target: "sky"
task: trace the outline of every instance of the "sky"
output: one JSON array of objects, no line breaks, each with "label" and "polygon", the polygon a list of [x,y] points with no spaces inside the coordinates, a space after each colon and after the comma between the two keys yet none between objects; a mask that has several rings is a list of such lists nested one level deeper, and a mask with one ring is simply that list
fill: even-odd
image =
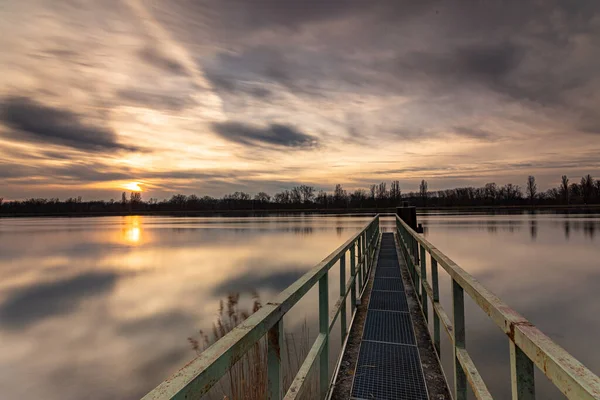
[{"label": "sky", "polygon": [[82,196],[86,199],[119,199],[121,191],[140,186],[144,197],[166,198],[175,193],[219,196],[236,191],[271,193],[303,183],[331,191],[337,182],[349,190],[384,181],[399,180],[402,191],[417,190],[420,179],[426,179],[433,190],[491,182],[524,184],[528,175],[535,175],[541,190],[558,184],[563,173],[576,182],[587,172],[600,179],[600,4],[596,1],[477,1],[251,0],[89,0],[5,0],[0,6],[0,195],[7,199]]}]

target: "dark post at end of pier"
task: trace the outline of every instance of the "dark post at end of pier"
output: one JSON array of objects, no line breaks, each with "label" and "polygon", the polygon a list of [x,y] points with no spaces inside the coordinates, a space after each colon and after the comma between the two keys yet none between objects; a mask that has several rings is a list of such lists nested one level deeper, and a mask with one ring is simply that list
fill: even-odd
[{"label": "dark post at end of pier", "polygon": [[423,233],[423,229],[421,224],[417,224],[416,206],[409,206],[407,201],[403,201],[401,207],[397,207],[397,213],[400,218],[414,230],[418,233]]}]

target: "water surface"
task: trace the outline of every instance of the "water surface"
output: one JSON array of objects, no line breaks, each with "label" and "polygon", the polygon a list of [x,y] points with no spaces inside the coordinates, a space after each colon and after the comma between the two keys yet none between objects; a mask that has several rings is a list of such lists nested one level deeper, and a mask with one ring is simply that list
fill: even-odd
[{"label": "water surface", "polygon": [[[0,219],[0,391],[2,399],[138,399],[196,355],[187,341],[201,330],[210,331],[222,298],[233,292],[241,292],[243,307],[250,307],[252,291],[257,291],[262,301],[267,302],[366,224],[369,216],[317,216],[304,215],[249,218],[102,217],[94,218],[42,218]],[[539,214],[499,215],[428,215],[419,216],[429,240],[591,369],[600,375],[600,318],[600,216]],[[507,339],[471,301],[467,301],[467,347],[495,398],[510,399],[510,382]],[[313,290],[292,311],[285,321],[286,332],[293,331],[306,322],[316,334],[317,292]],[[538,398],[562,398],[538,373]],[[446,275],[441,273],[442,304],[451,316],[450,283]],[[336,298],[339,287],[339,271],[333,267],[329,281],[330,299]],[[447,340],[442,342],[444,367],[451,378],[451,349]],[[393,221],[383,219],[382,226],[392,228]]]}]

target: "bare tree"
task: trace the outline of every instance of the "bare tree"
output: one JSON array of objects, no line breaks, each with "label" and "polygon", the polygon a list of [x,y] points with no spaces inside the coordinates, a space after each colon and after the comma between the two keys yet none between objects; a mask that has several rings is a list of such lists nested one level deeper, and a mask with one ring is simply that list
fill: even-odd
[{"label": "bare tree", "polygon": [[565,204],[569,204],[569,180],[567,176],[563,175],[561,179],[561,183],[560,190],[565,203]]},{"label": "bare tree", "polygon": [[390,193],[390,198],[395,202],[399,201],[401,197],[401,191],[400,187],[399,182],[398,180],[391,182]]},{"label": "bare tree", "polygon": [[266,203],[270,202],[271,198],[266,192],[259,192],[259,193],[255,195],[254,200],[259,202]]},{"label": "bare tree", "polygon": [[527,183],[526,192],[532,206],[534,204],[536,196],[537,196],[537,185],[535,179],[535,177],[530,175],[529,177],[528,175]]},{"label": "bare tree", "polygon": [[315,196],[315,188],[311,186],[303,185],[301,185],[300,188],[302,195],[304,204],[305,203],[312,203],[313,200]]},{"label": "bare tree", "polygon": [[141,203],[142,199],[141,193],[139,192],[131,192],[130,195],[130,200],[131,204],[137,204]]},{"label": "bare tree", "polygon": [[341,205],[345,205],[347,199],[347,195],[341,184],[336,184],[334,191],[334,200],[336,204],[336,205],[340,206]]},{"label": "bare tree", "polygon": [[422,180],[419,187],[419,191],[420,197],[422,201],[422,205],[426,207],[428,195],[428,186],[427,181],[423,180]]},{"label": "bare tree", "polygon": [[594,180],[589,173],[588,175],[587,175],[583,177],[582,177],[580,185],[581,185],[581,190],[583,198],[585,204],[589,203],[591,201],[594,190]]},{"label": "bare tree", "polygon": [[301,187],[296,186],[291,189],[290,195],[290,199],[292,203],[297,204],[302,202],[302,192]]},{"label": "bare tree", "polygon": [[377,189],[377,185],[371,185],[370,188],[370,196],[371,200],[375,200],[376,196]]},{"label": "bare tree", "polygon": [[378,185],[377,190],[377,198],[382,200],[388,198],[387,186],[385,182],[382,182]]}]

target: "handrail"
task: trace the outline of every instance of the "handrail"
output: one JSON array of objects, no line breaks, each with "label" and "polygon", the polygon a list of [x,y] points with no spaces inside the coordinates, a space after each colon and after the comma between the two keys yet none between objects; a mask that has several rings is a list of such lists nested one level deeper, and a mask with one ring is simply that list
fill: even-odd
[{"label": "handrail", "polygon": [[[304,384],[308,375],[318,359],[320,379],[320,398],[325,398],[330,388],[329,375],[329,335],[336,319],[341,315],[342,343],[347,336],[346,317],[346,298],[351,293],[351,319],[356,312],[356,301],[357,289],[360,296],[366,284],[379,234],[379,215],[375,215],[365,226],[318,264],[283,291],[272,301],[268,303],[208,348],[197,357],[146,395],[142,400],[189,399],[199,398],[206,394],[233,365],[256,343],[267,334],[267,359],[268,393],[269,399],[281,399],[283,394],[280,349],[283,333],[283,317],[318,281],[319,285],[319,323],[320,331],[305,360],[285,396],[286,399],[294,399],[305,389]],[[340,296],[331,315],[329,311],[328,290],[328,270],[340,260]],[[349,250],[351,278],[346,282],[345,275],[345,261]],[[357,275],[359,280],[358,289],[356,279]]]},{"label": "handrail", "polygon": [[[464,292],[466,292],[509,338],[510,350],[512,398],[522,400],[535,399],[534,364],[538,367],[551,382],[569,399],[600,399],[600,378],[592,372],[517,312],[512,309],[418,233],[396,215],[396,224],[398,236],[424,316],[427,320],[428,296],[432,303],[434,314],[434,347],[440,356],[440,319],[453,344],[454,352],[454,400],[466,399],[467,379],[477,399],[491,399],[492,397],[466,349],[465,337]],[[438,264],[449,274],[452,280],[453,324],[439,303]],[[427,281],[427,270],[426,251],[430,256],[430,265],[432,280],[432,286]]]}]

